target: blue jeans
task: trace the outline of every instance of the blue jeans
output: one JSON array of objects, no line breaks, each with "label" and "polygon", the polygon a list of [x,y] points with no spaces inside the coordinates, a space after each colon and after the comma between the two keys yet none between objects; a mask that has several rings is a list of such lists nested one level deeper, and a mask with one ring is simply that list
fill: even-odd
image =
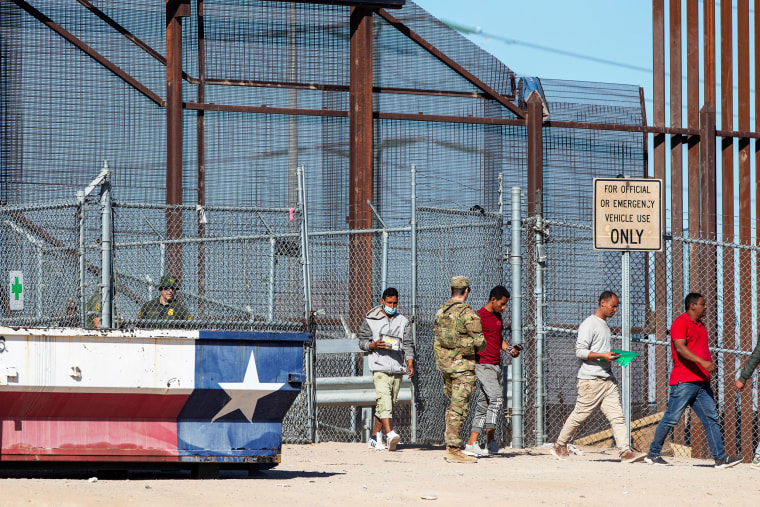
[{"label": "blue jeans", "polygon": [[718,422],[718,416],[715,405],[713,392],[709,382],[683,382],[670,386],[670,394],[666,411],[656,429],[654,437],[649,449],[649,455],[660,456],[665,439],[670,431],[678,422],[687,406],[691,406],[703,425],[710,450],[715,459],[720,459],[726,456]]}]

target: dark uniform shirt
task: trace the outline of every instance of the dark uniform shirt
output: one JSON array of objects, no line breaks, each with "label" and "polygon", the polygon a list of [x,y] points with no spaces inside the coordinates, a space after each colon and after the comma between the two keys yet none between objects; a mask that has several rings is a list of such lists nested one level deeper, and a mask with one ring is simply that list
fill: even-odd
[{"label": "dark uniform shirt", "polygon": [[160,297],[143,304],[137,316],[138,320],[177,320],[188,321],[192,320],[192,316],[185,306],[176,299],[173,300],[166,305],[161,304]]}]

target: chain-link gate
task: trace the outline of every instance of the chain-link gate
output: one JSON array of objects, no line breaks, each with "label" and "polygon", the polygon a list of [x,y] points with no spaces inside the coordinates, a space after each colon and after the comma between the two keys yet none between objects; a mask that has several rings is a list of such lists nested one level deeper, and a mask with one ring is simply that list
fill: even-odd
[{"label": "chain-link gate", "polygon": [[[443,393],[441,375],[436,369],[432,352],[434,315],[439,305],[448,300],[450,276],[464,274],[470,278],[474,294],[469,302],[475,310],[484,305],[491,287],[502,283],[502,220],[500,215],[466,211],[418,207],[417,211],[416,274],[417,285],[414,399],[416,405],[399,404],[394,412],[394,428],[405,441],[440,442],[444,431],[444,413],[448,403]],[[396,287],[399,292],[399,312],[412,317],[412,278],[415,272],[411,240],[412,227],[405,228],[368,231],[328,231],[310,235],[310,253],[312,261],[312,300],[317,316],[316,339],[317,351],[325,340],[343,339],[357,333],[369,309],[378,304],[384,287]],[[361,441],[364,428],[360,406],[318,406],[319,440]],[[317,355],[316,377],[364,376],[361,354],[348,352]],[[469,432],[469,420],[464,431]]]}]

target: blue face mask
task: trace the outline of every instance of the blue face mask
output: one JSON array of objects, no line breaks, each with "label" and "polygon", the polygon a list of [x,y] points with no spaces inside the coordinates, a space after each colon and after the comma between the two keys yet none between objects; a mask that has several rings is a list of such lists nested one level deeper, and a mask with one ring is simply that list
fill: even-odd
[{"label": "blue face mask", "polygon": [[396,308],[389,308],[389,307],[384,305],[384,313],[385,311],[386,315],[391,316],[395,314],[396,312]]}]

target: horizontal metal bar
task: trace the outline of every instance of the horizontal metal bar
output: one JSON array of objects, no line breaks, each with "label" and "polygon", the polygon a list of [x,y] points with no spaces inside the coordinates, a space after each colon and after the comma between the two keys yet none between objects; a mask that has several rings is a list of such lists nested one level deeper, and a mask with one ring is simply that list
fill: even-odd
[{"label": "horizontal metal bar", "polygon": [[756,132],[741,131],[723,130],[716,130],[716,135],[720,137],[729,138],[735,138],[739,139],[743,138],[760,139],[760,133]]},{"label": "horizontal metal bar", "polygon": [[[237,212],[279,213],[287,214],[290,213],[291,208],[276,208],[266,207],[244,206],[203,206],[204,211]],[[114,201],[113,206],[128,209],[156,209],[161,210],[172,209],[194,211],[197,209],[195,205],[172,205],[155,203],[147,204],[143,204]]]},{"label": "horizontal metal bar", "polygon": [[[362,376],[321,377],[316,378],[316,385],[317,389],[333,390],[342,390],[357,389],[361,390],[368,389],[374,391],[374,381],[372,375],[364,375]],[[401,382],[401,388],[409,389],[411,385],[411,381],[407,378],[403,378]],[[319,347],[319,341],[316,346]]]},{"label": "horizontal metal bar", "polygon": [[338,117],[348,117],[348,111],[340,111],[324,109],[280,108],[277,107],[259,106],[226,105],[222,104],[204,104],[193,102],[186,102],[182,104],[184,109],[193,110],[228,112],[237,112],[261,114],[273,114],[299,116]]},{"label": "horizontal metal bar", "polygon": [[318,340],[315,342],[316,346],[316,354],[339,353],[360,353],[364,352],[359,347],[358,343],[359,343],[358,339],[352,338],[338,338],[340,339]]},{"label": "horizontal metal bar", "polygon": [[425,212],[432,212],[453,215],[476,216],[485,216],[495,218],[502,218],[504,215],[496,212],[486,212],[456,209],[426,206],[418,206],[416,211]]},{"label": "horizontal metal bar", "polygon": [[[204,81],[205,85],[224,86],[255,87],[285,89],[314,90],[318,91],[349,92],[349,85],[343,85],[312,83],[277,81],[245,80],[211,78]],[[427,89],[373,86],[373,93],[402,94],[453,97],[470,98],[489,99],[487,94],[480,92],[472,92],[445,90],[437,90]],[[508,96],[511,100],[514,96]]]},{"label": "horizontal metal bar", "polygon": [[374,112],[372,118],[379,119],[406,121],[416,121],[446,123],[476,124],[489,125],[526,126],[525,120],[519,119],[491,118],[468,116],[458,116],[430,115],[421,113],[417,114],[402,113]]},{"label": "horizontal metal bar", "polygon": [[73,209],[77,209],[80,205],[75,202],[69,201],[67,202],[55,203],[22,205],[0,206],[0,214],[22,213],[31,211],[35,211],[72,208]]},{"label": "horizontal metal bar", "polygon": [[[374,386],[370,389],[338,390],[321,390],[317,389],[316,396],[316,405],[352,406],[350,405],[361,406],[374,406],[377,402]],[[398,394],[397,402],[402,404],[411,403],[411,390],[402,388]]]},{"label": "horizontal metal bar", "polygon": [[282,233],[284,234],[273,235],[269,234],[215,237],[187,238],[168,240],[158,240],[138,242],[124,242],[114,243],[114,248],[121,248],[147,246],[181,244],[213,243],[218,242],[243,241],[267,241],[272,238],[299,237],[299,233]]},{"label": "horizontal metal bar", "polygon": [[576,129],[601,130],[613,131],[634,132],[664,134],[673,134],[699,137],[700,133],[699,129],[678,128],[649,126],[643,125],[628,125],[569,121],[547,121],[542,125],[545,127]]}]

